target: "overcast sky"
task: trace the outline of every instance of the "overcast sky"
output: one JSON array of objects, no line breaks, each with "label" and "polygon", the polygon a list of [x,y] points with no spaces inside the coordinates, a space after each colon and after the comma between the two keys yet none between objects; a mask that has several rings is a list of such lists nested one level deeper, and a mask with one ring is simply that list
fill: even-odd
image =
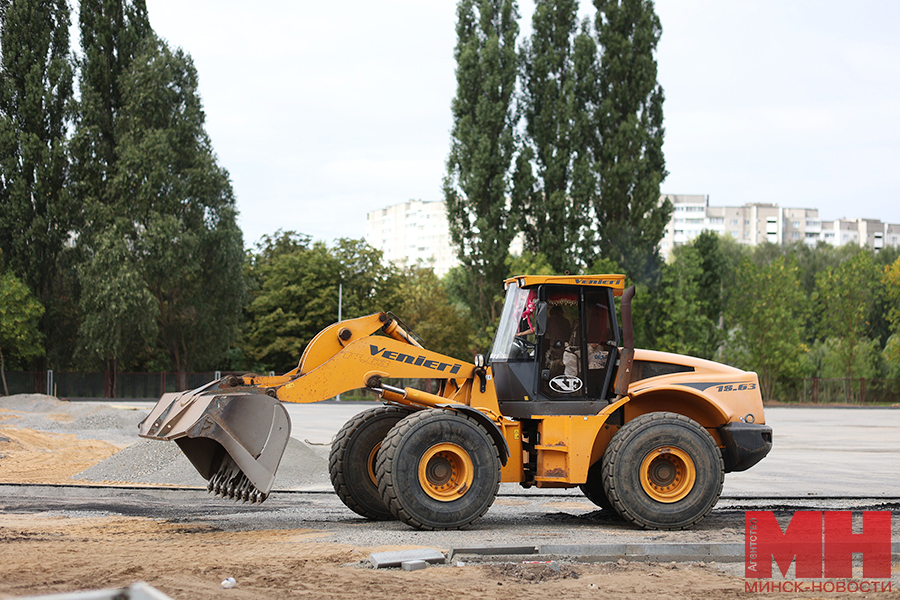
[{"label": "overcast sky", "polygon": [[[220,162],[231,174],[247,246],[282,227],[329,241],[339,237],[363,237],[366,212],[410,199],[439,200],[451,125],[450,104],[455,91],[455,0],[345,0],[341,2],[200,0],[147,0],[151,24],[160,36],[191,53],[198,70],[208,130]],[[771,0],[731,2],[716,0],[657,0],[656,7],[664,29],[658,49],[659,80],[665,91],[665,154],[669,175],[660,188],[663,193],[708,194],[714,206],[770,201],[785,207],[818,208],[823,219],[866,217],[900,224],[900,35],[900,1]],[[533,2],[520,3],[522,34],[529,32]],[[582,15],[593,14],[593,6],[582,0]]]}]

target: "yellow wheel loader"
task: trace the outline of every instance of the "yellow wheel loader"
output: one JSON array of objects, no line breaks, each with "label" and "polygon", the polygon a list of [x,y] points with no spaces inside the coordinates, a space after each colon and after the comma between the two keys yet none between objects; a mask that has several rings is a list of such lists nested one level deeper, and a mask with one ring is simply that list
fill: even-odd
[{"label": "yellow wheel loader", "polygon": [[[348,422],[334,439],[328,467],[334,489],[346,506],[368,519],[398,519],[418,529],[457,529],[472,524],[491,507],[501,482],[515,482],[526,488],[579,488],[594,503],[645,529],[684,529],[701,521],[718,501],[726,472],[746,470],[766,456],[772,445],[772,430],[765,422],[757,375],[707,360],[634,348],[630,306],[634,288],[624,289],[624,275],[522,276],[506,280],[506,299],[489,358],[478,354],[470,364],[423,348],[409,328],[388,312],[335,323],[319,333],[307,346],[297,368],[281,376],[229,376],[192,391],[164,395],[140,426],[141,437],[175,441],[206,480],[210,492],[237,500],[260,502],[267,497],[290,434],[290,420],[281,402],[313,403],[362,387],[377,393],[386,405],[362,412]],[[388,385],[385,379],[430,378],[440,383],[437,393]],[[617,325],[615,297],[621,296],[621,328]]]}]

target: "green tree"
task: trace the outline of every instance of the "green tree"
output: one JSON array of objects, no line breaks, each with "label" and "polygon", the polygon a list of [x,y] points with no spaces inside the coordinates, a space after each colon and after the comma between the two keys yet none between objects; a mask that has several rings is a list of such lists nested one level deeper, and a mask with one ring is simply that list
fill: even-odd
[{"label": "green tree", "polygon": [[437,278],[432,269],[420,267],[411,267],[403,272],[403,278],[399,288],[399,304],[394,312],[422,338],[424,347],[469,362],[473,359],[472,341],[474,329],[468,315],[468,311],[453,303],[443,282]]},{"label": "green tree", "polygon": [[867,340],[871,330],[871,321],[875,298],[879,291],[877,286],[880,279],[879,268],[874,264],[870,251],[859,251],[855,255],[836,266],[821,272],[816,277],[815,310],[818,317],[821,339],[834,338],[838,351],[842,355],[846,377],[852,378],[860,376],[855,367],[861,344]]},{"label": "green tree", "polygon": [[884,288],[884,295],[888,309],[886,317],[890,324],[892,334],[885,345],[883,355],[891,377],[900,379],[900,258],[897,258],[893,263],[885,266],[882,281]]},{"label": "green tree", "polygon": [[114,398],[117,387],[117,373],[122,366],[133,366],[140,355],[156,338],[158,305],[146,286],[136,263],[137,254],[126,237],[130,226],[112,226],[97,236],[97,250],[90,260],[79,268],[79,277],[83,291],[80,300],[83,317],[80,324],[79,335],[86,358],[102,361],[109,377],[107,387]]},{"label": "green tree", "polygon": [[663,91],[657,82],[657,66],[654,54],[662,30],[652,0],[593,0],[597,11],[595,19],[598,46],[601,50],[599,73],[599,105],[596,118],[599,144],[594,152],[599,165],[599,195],[595,197],[594,207],[599,228],[599,255],[616,260],[625,270],[639,281],[649,278],[656,269],[659,259],[659,243],[673,209],[670,200],[660,201],[660,184],[667,175],[663,153]]},{"label": "green tree", "polygon": [[186,388],[186,372],[220,366],[230,345],[236,339],[245,293],[243,239],[236,222],[235,200],[227,171],[218,164],[204,125],[205,118],[198,90],[198,76],[190,57],[150,35],[128,69],[118,78],[122,109],[116,117],[117,163],[109,188],[115,197],[129,199],[114,206],[116,217],[131,224],[129,235],[139,256],[136,265],[158,305],[158,347],[166,354],[168,366],[178,374],[178,387]]},{"label": "green tree", "polygon": [[731,337],[723,350],[723,359],[741,368],[752,370],[758,373],[763,399],[770,399],[774,397],[779,379],[796,376],[800,373],[802,360],[806,348],[802,342],[803,317],[807,309],[807,299],[800,285],[800,274],[796,263],[779,256],[769,264],[760,266],[748,258],[744,259],[736,275],[736,291],[728,307],[727,321],[731,327]]},{"label": "green tree", "polygon": [[26,285],[11,271],[0,274],[0,376],[2,380],[4,396],[9,394],[5,373],[5,361],[7,356],[26,359],[43,354],[42,337],[38,327],[38,322],[44,312],[44,308],[33,295]]},{"label": "green tree", "polygon": [[[586,27],[578,34],[577,0],[538,0],[532,20],[533,34],[520,50],[522,88],[520,105],[525,127],[523,147],[516,161],[513,198],[520,230],[524,233],[526,248],[545,255],[556,272],[575,271],[580,267],[589,220],[589,201],[595,195],[596,183],[592,167],[595,130],[591,123],[596,93],[596,46]],[[535,178],[532,163],[538,172]]]},{"label": "green tree", "polygon": [[505,270],[505,259],[515,232],[511,219],[508,197],[510,192],[509,172],[515,148],[513,130],[513,93],[516,85],[517,59],[515,44],[518,28],[518,14],[515,0],[460,0],[457,10],[457,44],[455,48],[457,91],[452,103],[451,145],[443,187],[451,238],[461,262],[473,275],[467,300],[479,325],[483,328],[497,319],[500,307],[496,299]]},{"label": "green tree", "polygon": [[328,248],[322,241],[311,243],[308,237],[286,232],[274,237],[264,238],[253,259],[252,276],[259,286],[247,310],[250,321],[246,336],[247,355],[267,370],[287,371],[298,363],[306,346],[319,331],[337,321],[339,284],[343,286],[342,318],[347,319],[391,309],[399,304],[397,297],[400,281],[394,269],[383,265],[381,253],[360,240],[340,239],[334,248]]},{"label": "green tree", "polygon": [[651,310],[643,312],[652,316],[652,324],[648,324],[652,336],[649,342],[654,349],[711,359],[717,350],[719,343],[717,323],[711,319],[706,308],[708,299],[703,284],[707,273],[703,270],[705,258],[697,247],[687,246],[677,253],[671,262],[663,266],[660,285],[648,301]]},{"label": "green tree", "polygon": [[71,144],[73,191],[86,216],[81,228],[81,237],[88,238],[107,227],[120,215],[116,207],[131,200],[117,194],[118,190],[109,183],[116,177],[119,151],[120,118],[125,115],[124,79],[130,71],[134,58],[144,47],[145,41],[152,33],[144,0],[82,0],[79,4],[79,23],[83,56],[80,60],[79,99],[77,104],[75,126]]},{"label": "green tree", "polygon": [[51,345],[51,355],[58,358],[66,353],[58,350],[63,337],[54,327],[66,310],[65,295],[59,288],[67,273],[62,254],[73,227],[77,208],[67,190],[66,130],[70,122],[68,106],[73,95],[73,73],[69,45],[69,9],[65,0],[0,0],[0,215],[0,244],[10,268],[21,277],[47,310],[40,328]]}]

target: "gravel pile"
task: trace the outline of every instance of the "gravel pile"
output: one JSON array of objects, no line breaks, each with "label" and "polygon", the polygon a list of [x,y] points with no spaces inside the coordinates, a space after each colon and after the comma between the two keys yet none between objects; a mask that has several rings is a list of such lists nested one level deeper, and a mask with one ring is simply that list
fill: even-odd
[{"label": "gravel pile", "polygon": [[[206,482],[189,461],[176,444],[151,440],[142,440],[107,459],[75,475],[73,479],[97,482],[109,481],[164,484],[180,486],[205,486]],[[290,438],[281,463],[276,474],[274,489],[299,489],[308,490],[331,489],[326,461],[304,443]]]},{"label": "gravel pile", "polygon": [[129,445],[139,442],[137,424],[149,414],[149,409],[117,408],[109,405],[89,402],[73,402],[61,401],[51,396],[36,394],[25,394],[0,397],[0,418],[6,417],[0,423],[4,425],[50,432],[75,434],[81,439],[97,439],[120,445]]},{"label": "gravel pile", "polygon": [[[205,486],[206,482],[175,443],[142,439],[137,434],[137,425],[150,413],[149,409],[115,406],[115,400],[108,402],[65,402],[50,396],[35,394],[24,394],[12,396],[0,396],[0,426],[24,428],[57,433],[74,433],[81,439],[101,440],[127,447],[107,459],[75,475],[72,479],[89,482],[125,482],[182,486]],[[327,461],[327,447],[312,447],[291,437],[276,475],[275,489],[331,490]]]}]

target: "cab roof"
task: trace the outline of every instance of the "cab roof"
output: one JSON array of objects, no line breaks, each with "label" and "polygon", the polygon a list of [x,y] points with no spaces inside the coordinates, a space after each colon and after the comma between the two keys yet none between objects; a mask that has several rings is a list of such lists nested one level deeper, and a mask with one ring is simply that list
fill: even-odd
[{"label": "cab roof", "polygon": [[623,293],[625,285],[625,275],[603,274],[601,275],[564,275],[560,276],[526,275],[515,276],[504,281],[504,285],[507,289],[511,283],[517,283],[520,288],[527,288],[545,284],[562,285],[608,287],[613,289],[614,295],[619,296]]}]

